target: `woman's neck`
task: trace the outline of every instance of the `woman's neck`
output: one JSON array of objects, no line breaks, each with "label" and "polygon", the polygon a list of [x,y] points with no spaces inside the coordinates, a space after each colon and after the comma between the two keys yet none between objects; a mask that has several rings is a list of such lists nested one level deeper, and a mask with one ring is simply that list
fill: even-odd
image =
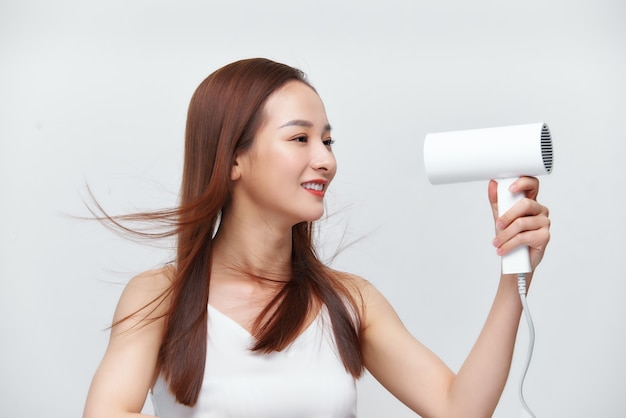
[{"label": "woman's neck", "polygon": [[226,215],[222,219],[219,229],[215,237],[213,247],[213,264],[214,268],[234,269],[234,271],[243,271],[248,274],[255,276],[281,280],[287,280],[290,276],[292,245],[292,237],[291,228],[279,230],[265,223],[256,223],[248,222],[244,219]]}]

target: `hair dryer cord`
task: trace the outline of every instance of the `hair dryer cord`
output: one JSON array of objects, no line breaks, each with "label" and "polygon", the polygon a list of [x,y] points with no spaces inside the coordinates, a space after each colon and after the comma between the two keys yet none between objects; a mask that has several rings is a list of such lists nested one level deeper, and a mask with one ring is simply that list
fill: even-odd
[{"label": "hair dryer cord", "polygon": [[524,398],[523,389],[524,382],[531,360],[533,352],[535,336],[535,332],[533,323],[528,306],[526,298],[526,273],[521,273],[517,275],[518,281],[518,289],[523,309],[523,312],[527,320],[529,334],[528,338],[529,340],[529,344],[526,361],[519,384],[519,395],[522,405],[526,411],[533,418],[537,418],[527,404]]}]

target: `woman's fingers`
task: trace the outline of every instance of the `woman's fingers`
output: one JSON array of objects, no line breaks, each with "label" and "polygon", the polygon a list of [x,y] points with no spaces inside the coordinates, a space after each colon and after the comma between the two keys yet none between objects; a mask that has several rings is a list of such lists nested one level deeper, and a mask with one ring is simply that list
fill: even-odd
[{"label": "woman's fingers", "polygon": [[516,180],[510,187],[510,191],[514,193],[524,192],[525,196],[531,199],[536,200],[539,190],[539,180],[535,177],[523,176]]},{"label": "woman's fingers", "polygon": [[539,179],[532,177],[521,177],[511,184],[509,191],[513,193],[523,193],[525,197],[515,204],[502,216],[498,217],[498,207],[497,182],[492,180],[489,184],[488,195],[494,217],[496,228],[496,236],[493,241],[499,255],[503,255],[520,246],[528,246],[530,250],[531,265],[534,269],[541,260],[546,247],[550,239],[550,221],[548,208],[535,201],[539,191]]},{"label": "woman's fingers", "polygon": [[527,198],[522,200],[515,205],[505,214],[496,221],[497,234],[493,241],[493,243],[497,250],[498,255],[503,255],[518,247],[523,245],[529,247],[530,251],[531,264],[534,269],[541,260],[546,247],[550,239],[550,221],[548,209],[544,206],[531,199]]}]

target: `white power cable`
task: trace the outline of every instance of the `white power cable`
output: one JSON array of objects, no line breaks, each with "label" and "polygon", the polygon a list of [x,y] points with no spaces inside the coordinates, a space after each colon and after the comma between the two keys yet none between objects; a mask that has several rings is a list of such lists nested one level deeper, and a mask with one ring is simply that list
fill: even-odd
[{"label": "white power cable", "polygon": [[529,344],[526,361],[519,384],[519,395],[522,405],[526,411],[533,418],[537,418],[527,404],[524,398],[523,389],[524,382],[531,360],[533,352],[535,337],[535,333],[534,326],[527,303],[526,296],[526,273],[521,273],[517,275],[518,283],[518,289],[523,309],[523,313],[527,320],[529,333]]}]

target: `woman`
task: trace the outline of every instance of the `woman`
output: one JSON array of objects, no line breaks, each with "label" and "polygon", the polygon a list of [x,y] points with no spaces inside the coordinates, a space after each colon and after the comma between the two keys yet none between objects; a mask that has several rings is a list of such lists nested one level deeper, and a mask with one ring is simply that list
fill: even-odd
[{"label": "woman", "polygon": [[[407,331],[389,303],[369,282],[353,275],[332,270],[318,261],[311,240],[312,223],[323,215],[325,193],[336,172],[330,128],[322,101],[299,70],[264,59],[250,59],[229,64],[209,76],[197,89],[190,103],[186,131],[185,159],[180,206],[174,210],[107,219],[113,222],[136,219],[170,222],[177,239],[176,264],[135,276],[124,290],[115,313],[109,346],[92,382],[83,417],[137,417],[151,389],[156,412],[162,417],[351,417],[356,415],[355,381],[365,368],[393,394],[422,417],[488,417],[494,412],[508,375],[521,309],[515,278],[503,276],[491,311],[472,351],[457,375]],[[501,255],[520,245],[529,245],[533,269],[540,262],[549,239],[548,209],[536,202],[538,180],[523,177],[512,186],[514,192],[524,192],[527,197],[499,219],[494,181],[488,187],[497,233],[494,243]]]}]

